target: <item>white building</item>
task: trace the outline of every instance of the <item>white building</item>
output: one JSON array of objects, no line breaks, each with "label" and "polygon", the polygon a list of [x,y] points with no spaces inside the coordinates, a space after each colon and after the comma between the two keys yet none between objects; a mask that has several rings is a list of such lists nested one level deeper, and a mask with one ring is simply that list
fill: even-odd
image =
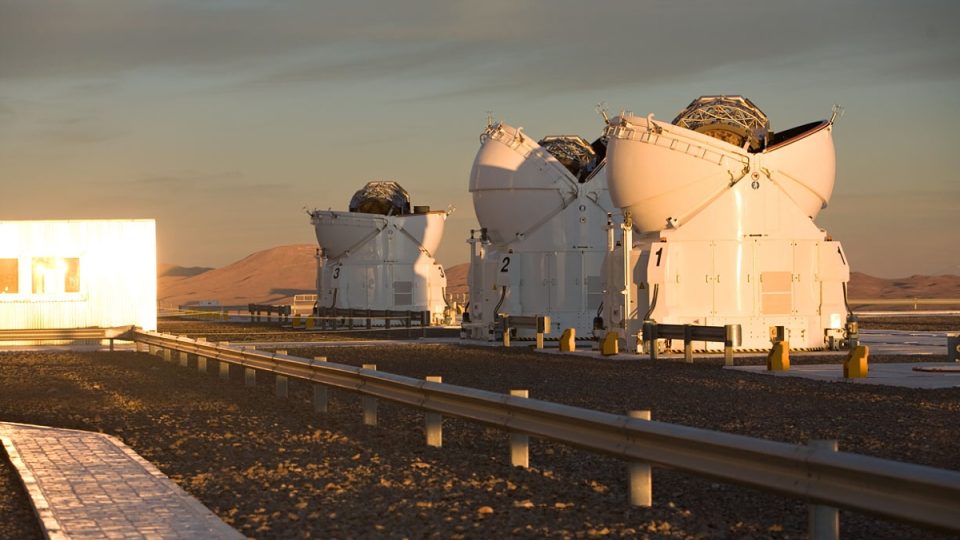
[{"label": "white building", "polygon": [[627,114],[612,119],[606,131],[608,139],[607,173],[612,201],[625,212],[629,225],[620,246],[610,246],[603,318],[607,330],[618,333],[630,346],[645,319],[670,324],[718,325],[741,324],[743,348],[762,349],[770,346],[770,327],[783,326],[792,349],[821,349],[841,339],[848,314],[845,297],[850,267],[841,246],[813,221],[827,204],[834,188],[836,156],[832,137],[833,117],[775,133],[765,114],[741,96],[704,96],[695,101],[671,123]]},{"label": "white building", "polygon": [[0,221],[0,329],[25,329],[111,327],[135,325],[145,330],[157,330],[156,224],[154,220],[88,220]]},{"label": "white building", "polygon": [[310,215],[322,253],[318,274],[318,308],[370,310],[429,311],[434,322],[441,322],[446,305],[444,297],[446,279],[443,269],[433,257],[441,242],[447,211],[430,211],[428,206],[411,206],[409,194],[395,182],[370,182],[355,194],[347,211],[313,210]]},{"label": "white building", "polygon": [[481,137],[481,146],[473,163],[469,187],[482,233],[470,239],[471,249],[469,322],[465,321],[464,328],[469,337],[481,339],[491,337],[498,317],[504,315],[524,316],[545,315],[550,317],[552,336],[559,336],[563,329],[573,327],[580,336],[590,335],[602,301],[601,266],[606,254],[606,226],[609,213],[620,213],[610,200],[604,168],[605,147],[600,139],[592,144],[578,136],[549,136],[538,141],[517,128],[503,123],[487,126]]}]

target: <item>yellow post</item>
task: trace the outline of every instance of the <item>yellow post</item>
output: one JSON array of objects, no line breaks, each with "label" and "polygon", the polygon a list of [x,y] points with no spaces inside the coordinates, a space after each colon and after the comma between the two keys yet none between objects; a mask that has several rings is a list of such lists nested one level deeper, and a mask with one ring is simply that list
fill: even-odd
[{"label": "yellow post", "polygon": [[575,328],[567,328],[562,333],[559,346],[561,352],[573,352],[576,350],[575,335],[576,335]]},{"label": "yellow post", "polygon": [[789,350],[789,342],[785,341],[777,341],[773,346],[767,357],[767,371],[786,371],[790,369]]},{"label": "yellow post", "polygon": [[307,317],[305,321],[305,328],[308,329],[313,329],[315,325],[315,318],[311,317]]},{"label": "yellow post", "polygon": [[612,331],[605,335],[601,342],[601,354],[604,356],[611,356],[619,353],[618,335]]},{"label": "yellow post", "polygon": [[862,345],[858,345],[850,350],[843,366],[843,374],[844,378],[865,378],[868,374],[868,362],[869,350],[868,346]]},{"label": "yellow post", "polygon": [[293,328],[297,328],[301,326],[301,318],[300,314],[295,314],[292,320],[292,326]]}]

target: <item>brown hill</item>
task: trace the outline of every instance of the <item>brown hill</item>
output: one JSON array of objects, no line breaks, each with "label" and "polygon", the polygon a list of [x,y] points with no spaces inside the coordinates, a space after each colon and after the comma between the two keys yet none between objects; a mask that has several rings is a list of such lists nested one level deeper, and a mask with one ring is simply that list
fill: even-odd
[{"label": "brown hill", "polygon": [[[960,276],[954,275],[926,276],[916,275],[905,278],[885,279],[858,272],[852,272],[848,288],[848,294],[851,299],[892,299],[933,298],[960,298]],[[468,293],[467,275],[469,270],[469,262],[446,269],[447,291],[451,293]]]},{"label": "brown hill", "polygon": [[[225,305],[240,305],[248,303],[289,303],[294,294],[315,293],[316,262],[315,258],[316,246],[310,243],[277,247],[254,253],[239,261],[218,269],[208,269],[201,267],[179,267],[171,265],[158,265],[158,297],[162,306],[173,306],[203,300],[216,300]],[[933,298],[960,298],[960,275],[925,276],[915,275],[910,277],[890,279],[874,277],[860,272],[852,272],[847,291],[851,300]],[[469,293],[467,279],[470,264],[465,263],[446,268],[447,292],[460,302]]]},{"label": "brown hill", "polygon": [[217,300],[223,305],[241,305],[249,303],[290,303],[294,294],[315,293],[316,263],[315,256],[316,246],[311,244],[300,244],[277,247],[254,253],[241,260],[224,267],[207,271],[191,276],[171,275],[168,268],[166,274],[158,279],[158,299],[162,306],[171,307],[203,300]]},{"label": "brown hill", "polygon": [[446,290],[448,294],[457,295],[465,295],[469,293],[468,280],[469,263],[464,263],[445,269],[447,284]]},{"label": "brown hill", "polygon": [[848,287],[848,292],[851,298],[875,299],[886,298],[960,298],[960,276],[954,275],[927,276],[915,275],[909,277],[888,279],[880,278],[857,272],[851,272],[851,277]]},{"label": "brown hill", "polygon": [[[860,309],[873,310],[954,309],[960,306],[960,300],[950,304],[937,303],[933,304],[923,304],[922,299],[956,300],[960,299],[960,276],[954,275],[925,276],[915,275],[909,277],[888,279],[880,278],[857,272],[851,272],[851,277],[848,287],[848,295],[855,310]],[[916,303],[888,304],[877,300],[920,300]]]}]

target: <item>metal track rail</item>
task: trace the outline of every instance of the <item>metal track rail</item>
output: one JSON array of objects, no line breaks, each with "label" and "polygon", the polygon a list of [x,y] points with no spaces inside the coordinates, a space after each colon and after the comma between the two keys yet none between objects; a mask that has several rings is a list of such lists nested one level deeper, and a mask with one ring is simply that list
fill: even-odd
[{"label": "metal track rail", "polygon": [[129,326],[112,328],[97,327],[79,328],[67,328],[59,329],[55,328],[41,329],[0,329],[0,342],[13,341],[57,341],[80,340],[110,340],[126,338],[135,327]]},{"label": "metal track rail", "polygon": [[239,344],[224,346],[183,337],[137,331],[132,336],[138,342],[343,389],[437,413],[467,419],[514,432],[521,432],[635,462],[646,462],[724,481],[807,500],[954,532],[960,532],[960,472],[929,467],[803,445],[796,445],[624,416],[470,388],[432,382],[340,364],[314,361],[287,355],[244,349]]}]

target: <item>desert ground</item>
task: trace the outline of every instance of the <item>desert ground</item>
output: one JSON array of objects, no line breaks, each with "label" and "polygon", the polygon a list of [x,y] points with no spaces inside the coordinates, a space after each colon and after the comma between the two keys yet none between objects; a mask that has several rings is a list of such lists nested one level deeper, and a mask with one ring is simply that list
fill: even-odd
[{"label": "desert ground", "polygon": [[[428,448],[423,442],[423,413],[381,402],[379,426],[363,426],[358,396],[334,390],[329,414],[313,413],[306,384],[292,384],[289,399],[276,398],[270,375],[259,375],[257,389],[247,389],[236,371],[231,382],[220,382],[212,371],[205,377],[142,352],[7,352],[0,355],[0,419],[105,432],[119,437],[242,533],[254,538],[355,538],[496,537],[803,538],[807,532],[805,503],[655,467],[653,508],[633,508],[626,502],[625,463],[545,441],[532,441],[530,470],[510,467],[505,433],[455,419],[445,419],[443,449]],[[303,356],[326,355],[329,361],[353,365],[375,363],[379,370],[417,377],[441,374],[443,382],[501,392],[516,388],[528,389],[533,398],[619,413],[632,409],[650,409],[656,420],[794,443],[826,438],[838,439],[841,450],[960,471],[957,449],[960,389],[918,390],[780,378],[721,370],[719,359],[705,359],[691,365],[673,362],[617,362],[535,353],[525,346],[511,349],[425,344],[333,348],[320,342],[294,353]],[[5,464],[0,464],[0,537],[38,538],[27,504]],[[938,538],[936,533],[843,510],[840,533],[846,538]],[[245,334],[287,341],[293,333],[267,324],[219,325],[169,320],[160,330],[238,340]],[[959,319],[924,321],[924,327],[959,326]],[[315,335],[321,339],[342,339],[344,335]],[[837,356],[823,356],[818,361],[840,361]]]}]

